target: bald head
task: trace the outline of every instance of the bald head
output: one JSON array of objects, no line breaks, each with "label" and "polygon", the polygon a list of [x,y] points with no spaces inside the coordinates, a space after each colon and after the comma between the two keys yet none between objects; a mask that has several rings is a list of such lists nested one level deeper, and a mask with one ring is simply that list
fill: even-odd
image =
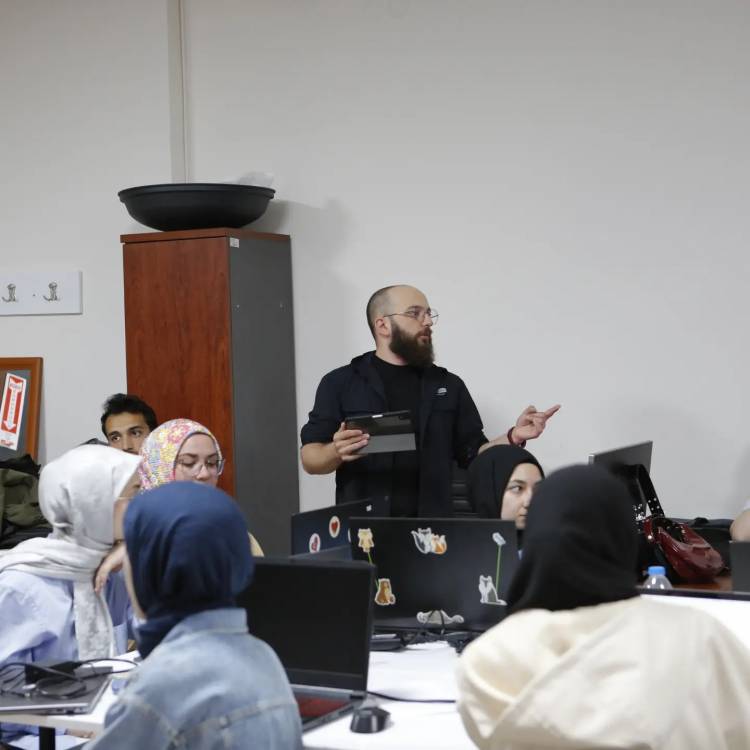
[{"label": "bald head", "polygon": [[414,287],[407,285],[391,285],[380,289],[373,293],[368,302],[366,309],[367,321],[372,334],[375,339],[375,321],[379,318],[394,313],[401,312],[415,304],[426,306],[426,299],[423,293]]}]

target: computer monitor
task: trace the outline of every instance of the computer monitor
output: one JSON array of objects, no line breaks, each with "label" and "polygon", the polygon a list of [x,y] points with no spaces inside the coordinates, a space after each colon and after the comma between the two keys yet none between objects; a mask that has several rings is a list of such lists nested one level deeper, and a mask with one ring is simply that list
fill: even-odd
[{"label": "computer monitor", "polygon": [[624,466],[642,465],[650,472],[651,461],[653,445],[653,440],[603,452],[593,453],[589,455],[588,463],[602,466],[615,473]]},{"label": "computer monitor", "polygon": [[633,468],[639,465],[645,466],[646,471],[650,472],[653,442],[649,441],[603,452],[589,454],[589,464],[601,466],[608,470],[625,484],[632,501],[636,518],[639,523],[647,516],[649,499],[645,496],[637,475]]}]

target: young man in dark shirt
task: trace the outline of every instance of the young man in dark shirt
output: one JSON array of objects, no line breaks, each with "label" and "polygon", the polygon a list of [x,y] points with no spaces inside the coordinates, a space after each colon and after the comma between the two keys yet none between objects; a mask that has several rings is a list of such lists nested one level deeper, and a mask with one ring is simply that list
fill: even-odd
[{"label": "young man in dark shirt", "polygon": [[[383,288],[373,294],[367,305],[367,320],[376,344],[376,349],[353,359],[351,363],[325,375],[318,388],[314,406],[301,433],[303,467],[310,474],[336,473],[336,503],[368,498],[388,497],[393,516],[451,516],[450,486],[452,461],[465,469],[477,454],[490,445],[510,442],[521,445],[543,433],[548,418],[558,410],[558,405],[540,413],[532,405],[525,410],[506,434],[491,441],[484,435],[481,419],[467,388],[459,377],[433,363],[432,330],[438,316],[430,307],[424,294],[415,287],[400,285]],[[369,454],[359,452],[368,444],[369,436],[361,431],[347,429],[344,421],[353,416],[409,409],[415,429],[417,451]]]},{"label": "young man in dark shirt", "polygon": [[104,411],[101,417],[101,427],[109,445],[132,454],[138,454],[143,441],[156,427],[158,423],[154,410],[145,402],[137,396],[130,394],[116,393],[109,397],[103,406]]}]

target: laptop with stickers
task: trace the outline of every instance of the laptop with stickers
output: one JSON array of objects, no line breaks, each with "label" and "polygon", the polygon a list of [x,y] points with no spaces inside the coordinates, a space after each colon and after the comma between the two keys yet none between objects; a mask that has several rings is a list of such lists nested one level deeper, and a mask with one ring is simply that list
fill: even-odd
[{"label": "laptop with stickers", "polygon": [[432,629],[483,631],[499,622],[506,614],[506,599],[511,580],[519,561],[515,522],[491,519],[360,518],[350,519],[352,559],[372,562],[378,568],[372,593],[375,606],[374,621],[377,630]]},{"label": "laptop with stickers", "polygon": [[372,515],[386,517],[390,515],[390,501],[384,498],[372,500],[368,499],[344,503],[295,514],[291,518],[291,547],[293,555],[307,553],[314,554],[334,547],[349,546],[349,519],[353,516]]},{"label": "laptop with stickers", "polygon": [[374,567],[360,562],[327,562],[310,559],[281,559],[259,558],[256,562],[253,584],[238,598],[238,606],[246,608],[250,632],[273,647],[285,669],[297,700],[304,731],[341,716],[361,703],[366,695],[373,607]]}]

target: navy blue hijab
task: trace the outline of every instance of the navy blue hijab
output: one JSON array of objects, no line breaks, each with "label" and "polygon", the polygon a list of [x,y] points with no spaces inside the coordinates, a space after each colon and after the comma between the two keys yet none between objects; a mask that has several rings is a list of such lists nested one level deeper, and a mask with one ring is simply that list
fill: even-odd
[{"label": "navy blue hijab", "polygon": [[139,650],[144,658],[158,645],[171,629],[189,615],[208,610],[235,606],[235,597],[250,584],[254,567],[246,524],[235,502],[221,490],[191,482],[172,482],[137,496],[130,504],[124,520],[125,537],[135,593],[148,620],[137,629]]},{"label": "navy blue hijab", "polygon": [[523,556],[510,588],[508,598],[509,612],[513,613],[528,609],[564,610],[622,600],[636,595],[637,530],[633,505],[624,484],[602,468],[593,466],[574,466],[555,472],[539,485],[529,509],[524,540]]}]

